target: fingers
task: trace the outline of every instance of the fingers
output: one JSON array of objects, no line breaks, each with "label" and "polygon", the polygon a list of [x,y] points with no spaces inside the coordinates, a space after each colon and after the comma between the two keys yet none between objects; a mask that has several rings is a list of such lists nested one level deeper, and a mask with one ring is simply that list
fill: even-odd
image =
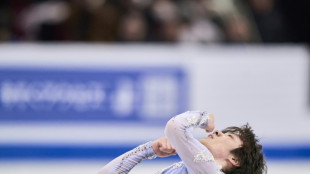
[{"label": "fingers", "polygon": [[215,129],[213,128],[207,128],[206,131],[207,132],[209,133],[213,131]]},{"label": "fingers", "polygon": [[160,138],[154,141],[152,144],[153,149],[157,156],[161,157],[165,157],[173,155],[176,155],[177,154],[175,149],[174,148],[170,143],[167,138],[168,137],[164,137]]},{"label": "fingers", "polygon": [[177,153],[175,149],[172,145],[172,143],[171,145],[168,141],[169,147],[169,149],[173,150],[171,152],[171,154],[176,155]]},{"label": "fingers", "polygon": [[168,144],[162,144],[161,148],[160,146],[159,149],[161,151],[167,153],[174,153],[175,151],[175,150],[170,143],[166,143]]},{"label": "fingers", "polygon": [[159,146],[159,150],[165,153],[170,153],[168,154],[175,153],[175,150],[171,144],[168,140],[167,138],[163,138],[163,142],[162,140],[160,147]]}]

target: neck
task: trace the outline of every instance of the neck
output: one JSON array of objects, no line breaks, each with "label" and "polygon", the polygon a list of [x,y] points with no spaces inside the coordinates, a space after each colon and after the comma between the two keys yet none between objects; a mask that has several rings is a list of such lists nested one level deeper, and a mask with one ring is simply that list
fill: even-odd
[{"label": "neck", "polygon": [[224,161],[219,159],[217,159],[215,160],[217,165],[220,166],[224,167],[225,165]]},{"label": "neck", "polygon": [[221,168],[221,169],[225,169],[231,167],[228,161],[224,159],[215,159],[217,165],[222,167]]}]

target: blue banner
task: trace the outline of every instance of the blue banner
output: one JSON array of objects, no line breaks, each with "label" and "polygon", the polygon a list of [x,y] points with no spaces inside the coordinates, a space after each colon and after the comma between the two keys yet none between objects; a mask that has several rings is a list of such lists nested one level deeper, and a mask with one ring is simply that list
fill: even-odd
[{"label": "blue banner", "polygon": [[4,69],[0,69],[0,120],[6,120],[10,121],[14,120],[31,121],[38,120],[42,121],[55,120],[67,120],[71,121],[82,120],[90,120],[115,121],[122,120],[134,121],[138,120],[145,121],[155,121],[164,122],[172,116],[185,110],[187,106],[187,99],[186,78],[185,73],[181,68],[175,67],[160,67],[156,68],[114,69],[92,70],[71,70],[49,69]]},{"label": "blue banner", "polygon": [[[134,148],[135,146],[126,146],[115,145],[111,146],[105,145],[82,146],[58,145],[26,145],[0,144],[0,160],[4,160],[15,159],[19,160],[24,159],[94,159],[98,158],[101,159],[105,158],[112,159]],[[306,145],[288,146],[264,146],[263,152],[267,160],[310,160],[310,145]],[[172,158],[178,158],[178,156],[172,156]],[[161,158],[164,159],[171,159],[171,157],[167,158]]]}]

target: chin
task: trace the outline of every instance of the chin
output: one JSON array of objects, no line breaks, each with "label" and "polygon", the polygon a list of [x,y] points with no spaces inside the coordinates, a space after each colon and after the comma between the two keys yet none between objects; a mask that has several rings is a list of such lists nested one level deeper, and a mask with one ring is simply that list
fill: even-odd
[{"label": "chin", "polygon": [[208,142],[208,140],[204,139],[199,140],[200,143],[204,145],[204,146],[210,150],[210,146]]}]

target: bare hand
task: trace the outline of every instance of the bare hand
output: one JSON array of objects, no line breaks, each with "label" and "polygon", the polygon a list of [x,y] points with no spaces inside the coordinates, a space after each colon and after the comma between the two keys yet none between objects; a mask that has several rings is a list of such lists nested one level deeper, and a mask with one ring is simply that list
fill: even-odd
[{"label": "bare hand", "polygon": [[167,137],[164,137],[160,138],[152,142],[152,147],[155,153],[158,157],[167,157],[172,155],[176,155],[177,154],[175,150],[168,140],[168,138]]}]

